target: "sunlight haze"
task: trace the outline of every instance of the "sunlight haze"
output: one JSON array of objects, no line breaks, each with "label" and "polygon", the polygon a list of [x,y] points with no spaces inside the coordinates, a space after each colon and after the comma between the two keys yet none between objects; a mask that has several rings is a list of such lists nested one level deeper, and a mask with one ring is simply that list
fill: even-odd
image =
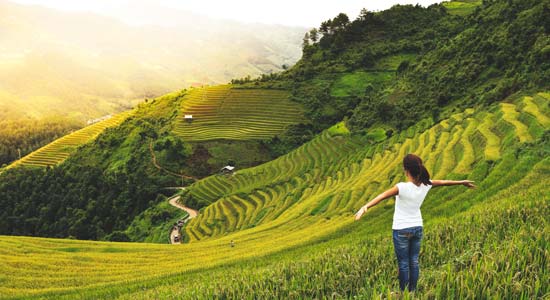
[{"label": "sunlight haze", "polygon": [[273,1],[257,1],[247,0],[225,1],[214,0],[194,1],[161,0],[157,1],[145,0],[132,1],[128,0],[99,0],[95,1],[69,0],[14,0],[14,2],[25,4],[35,4],[68,11],[88,11],[117,18],[134,25],[150,24],[165,25],[174,25],[169,18],[158,18],[158,12],[165,9],[178,10],[186,10],[194,13],[211,17],[235,20],[241,22],[254,22],[270,24],[278,24],[292,26],[315,27],[325,20],[334,17],[336,12],[344,12],[352,19],[358,15],[361,8],[366,8],[371,11],[385,10],[395,4],[419,4],[425,6],[442,1],[426,0],[381,0],[371,1],[357,0],[335,1],[293,1],[289,0]]}]

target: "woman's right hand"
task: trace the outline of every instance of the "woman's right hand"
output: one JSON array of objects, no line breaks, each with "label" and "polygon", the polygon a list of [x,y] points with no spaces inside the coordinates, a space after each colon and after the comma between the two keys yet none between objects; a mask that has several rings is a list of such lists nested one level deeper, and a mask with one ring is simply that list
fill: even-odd
[{"label": "woman's right hand", "polygon": [[358,221],[367,210],[367,208],[368,207],[364,206],[360,208],[355,215],[355,221]]}]

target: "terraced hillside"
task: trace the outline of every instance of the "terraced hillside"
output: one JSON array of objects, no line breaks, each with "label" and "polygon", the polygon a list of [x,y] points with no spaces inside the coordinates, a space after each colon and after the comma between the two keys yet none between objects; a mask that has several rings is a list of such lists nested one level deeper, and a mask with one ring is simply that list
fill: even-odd
[{"label": "terraced hillside", "polygon": [[130,112],[125,112],[116,115],[106,120],[93,124],[64,136],[41,148],[31,153],[19,160],[14,162],[6,168],[12,168],[21,165],[39,167],[53,166],[59,164],[69,157],[74,150],[79,146],[89,142],[98,136],[105,128],[116,126],[125,120],[129,116]]},{"label": "terraced hillside", "polygon": [[[280,90],[252,89],[239,89],[226,85],[192,89],[184,98],[176,124],[173,132],[187,141],[200,141],[220,139],[246,140],[255,139],[268,139],[284,131],[286,125],[305,122],[302,107],[297,103],[290,101],[288,92]],[[193,120],[189,122],[184,119],[184,115],[192,115]]]},{"label": "terraced hillside", "polygon": [[[364,221],[353,223],[352,213],[370,198],[403,178],[400,162],[405,153],[414,152],[422,156],[434,178],[466,178],[477,181],[478,189],[438,188],[429,195],[423,207],[426,229],[421,296],[428,298],[535,298],[547,295],[549,276],[547,242],[550,187],[546,179],[550,174],[550,160],[541,153],[550,147],[541,137],[548,136],[550,111],[548,95],[542,93],[511,102],[495,105],[486,111],[468,110],[434,125],[427,120],[377,145],[358,141],[339,126],[335,126],[304,146],[272,162],[239,172],[233,177],[211,176],[189,187],[188,202],[194,197],[211,203],[199,217],[188,223],[186,233],[192,242],[180,246],[94,242],[16,237],[0,237],[0,295],[4,297],[83,298],[142,298],[155,299],[171,297],[192,298],[246,298],[252,295],[262,298],[344,298],[356,296],[366,298],[385,296],[395,289],[395,269],[388,232],[393,212],[393,199],[369,211]],[[228,246],[233,239],[235,247]]]},{"label": "terraced hillside", "polygon": [[503,103],[488,112],[475,113],[473,109],[469,109],[425,130],[426,122],[422,123],[375,147],[365,147],[348,138],[338,135],[332,136],[329,131],[288,155],[258,167],[244,170],[231,177],[213,176],[200,181],[190,187],[187,197],[189,203],[211,203],[200,216],[191,221],[186,228],[187,237],[192,241],[266,224],[286,224],[295,219],[332,218],[352,213],[383,187],[388,187],[402,180],[400,165],[402,157],[407,153],[416,153],[422,157],[434,178],[450,177],[460,177],[472,172],[476,174],[483,171],[473,167],[484,161],[494,162],[501,158],[504,150],[517,143],[531,142],[542,135],[547,128],[548,101],[542,93],[533,98],[525,97],[516,103]]}]

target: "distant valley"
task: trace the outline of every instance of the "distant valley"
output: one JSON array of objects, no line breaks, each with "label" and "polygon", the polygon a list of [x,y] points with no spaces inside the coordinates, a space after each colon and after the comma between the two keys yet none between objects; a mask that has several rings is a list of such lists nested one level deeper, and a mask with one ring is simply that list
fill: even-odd
[{"label": "distant valley", "polygon": [[137,28],[112,18],[86,13],[67,13],[37,6],[20,5],[0,0],[0,120],[27,118],[38,118],[49,115],[63,115],[83,121],[111,113],[126,110],[145,98],[155,97],[171,91],[194,85],[227,83],[230,79],[247,75],[255,76],[282,70],[282,65],[293,65],[301,56],[300,44],[305,29],[289,27],[239,23],[232,21],[211,19],[181,11],[171,11],[169,16],[175,20],[170,27],[146,25]]}]

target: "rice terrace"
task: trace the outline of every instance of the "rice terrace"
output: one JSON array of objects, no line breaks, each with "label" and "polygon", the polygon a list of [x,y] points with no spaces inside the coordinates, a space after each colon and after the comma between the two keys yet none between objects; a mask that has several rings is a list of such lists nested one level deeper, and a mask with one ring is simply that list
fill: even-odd
[{"label": "rice terrace", "polygon": [[40,167],[53,166],[62,162],[78,147],[92,140],[104,130],[107,128],[115,126],[121,123],[129,115],[129,111],[88,126],[82,129],[62,137],[47,145],[31,153],[10,165],[8,168],[12,168],[19,165],[40,166]]},{"label": "rice terrace", "polygon": [[[63,136],[0,169],[0,299],[546,299],[550,297],[550,84],[550,2],[529,0],[466,0],[416,5],[397,4],[373,12],[363,8],[355,20],[343,12],[311,29],[304,29],[297,43],[303,54],[294,64],[254,77],[245,74],[229,82],[210,82],[146,98],[131,109]],[[248,60],[264,62],[267,58],[252,57]],[[247,51],[249,43],[235,43]]]},{"label": "rice terrace", "polygon": [[[226,86],[216,86],[191,90],[182,102],[181,111],[184,117],[180,117],[173,132],[187,141],[197,141],[215,139],[264,139],[282,133],[286,125],[299,123],[306,120],[302,117],[303,111],[299,104],[289,100],[289,94],[283,90],[243,89],[237,89]],[[189,116],[186,121],[185,115]]]}]

